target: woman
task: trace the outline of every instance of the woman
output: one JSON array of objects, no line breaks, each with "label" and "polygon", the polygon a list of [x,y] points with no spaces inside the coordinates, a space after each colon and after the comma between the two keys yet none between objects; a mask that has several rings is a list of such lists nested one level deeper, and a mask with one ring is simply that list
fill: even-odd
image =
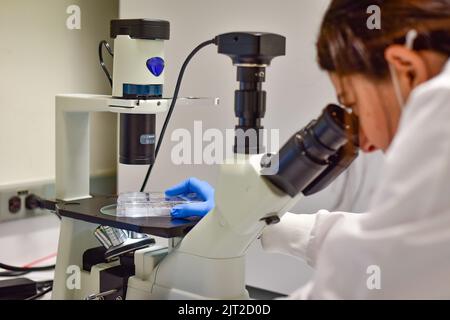
[{"label": "woman", "polygon": [[[341,104],[353,110],[360,120],[360,145],[363,152],[384,151],[387,158],[367,214],[357,214],[321,211],[313,215],[286,214],[278,225],[267,227],[262,237],[263,248],[271,252],[279,252],[303,258],[316,270],[311,283],[293,294],[291,298],[330,299],[378,299],[450,298],[450,61],[450,0],[400,0],[376,1],[333,0],[324,17],[317,44],[318,60],[322,69],[328,72]],[[176,217],[206,214],[213,207],[213,190],[204,182],[191,179],[167,191],[170,195],[192,190],[199,192],[207,201],[199,207],[179,208],[172,214]],[[377,4],[381,10],[381,29],[368,29],[367,7]]]}]

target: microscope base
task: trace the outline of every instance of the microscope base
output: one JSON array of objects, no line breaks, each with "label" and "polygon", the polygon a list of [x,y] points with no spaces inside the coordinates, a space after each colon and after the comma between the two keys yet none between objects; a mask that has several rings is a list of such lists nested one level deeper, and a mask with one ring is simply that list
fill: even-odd
[{"label": "microscope base", "polygon": [[147,281],[136,277],[130,277],[128,284],[127,299],[132,300],[145,300],[149,299],[154,300],[198,300],[213,299],[236,300],[246,300],[250,298],[245,286],[245,257],[239,257],[227,259],[211,259],[188,254],[175,250],[164,259],[160,263],[153,271],[152,274]]}]

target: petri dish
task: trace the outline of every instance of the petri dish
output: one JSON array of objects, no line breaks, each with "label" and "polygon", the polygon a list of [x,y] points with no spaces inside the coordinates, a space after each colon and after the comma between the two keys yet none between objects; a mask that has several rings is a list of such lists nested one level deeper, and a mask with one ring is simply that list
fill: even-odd
[{"label": "petri dish", "polygon": [[110,205],[102,208],[100,211],[102,214],[120,217],[138,218],[145,217],[166,217],[170,216],[171,209],[175,206],[182,204],[186,204],[196,202],[201,202],[202,200],[194,193],[182,196],[168,197],[162,192],[132,192],[130,193],[124,193],[120,194],[117,200],[117,204]]}]

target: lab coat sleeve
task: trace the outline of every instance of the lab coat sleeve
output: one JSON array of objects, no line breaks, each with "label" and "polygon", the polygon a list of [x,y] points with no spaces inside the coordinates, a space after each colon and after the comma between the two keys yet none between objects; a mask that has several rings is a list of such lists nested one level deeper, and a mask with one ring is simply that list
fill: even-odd
[{"label": "lab coat sleeve", "polygon": [[298,214],[288,213],[283,216],[280,223],[272,226],[268,226],[263,233],[261,239],[262,246],[264,250],[270,253],[280,253],[303,259],[310,265],[314,266],[318,251],[319,251],[323,242],[326,238],[329,231],[334,225],[340,221],[348,219],[356,219],[357,215],[352,213],[338,212],[330,212],[326,210],[322,210],[314,214]]}]

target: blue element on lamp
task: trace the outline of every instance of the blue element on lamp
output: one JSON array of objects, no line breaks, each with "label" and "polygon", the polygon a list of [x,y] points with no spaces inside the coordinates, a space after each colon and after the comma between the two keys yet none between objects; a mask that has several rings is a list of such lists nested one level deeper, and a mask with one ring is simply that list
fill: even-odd
[{"label": "blue element on lamp", "polygon": [[146,64],[148,69],[155,77],[159,77],[162,73],[164,70],[165,65],[165,61],[160,57],[154,57],[149,59],[148,59]]}]

